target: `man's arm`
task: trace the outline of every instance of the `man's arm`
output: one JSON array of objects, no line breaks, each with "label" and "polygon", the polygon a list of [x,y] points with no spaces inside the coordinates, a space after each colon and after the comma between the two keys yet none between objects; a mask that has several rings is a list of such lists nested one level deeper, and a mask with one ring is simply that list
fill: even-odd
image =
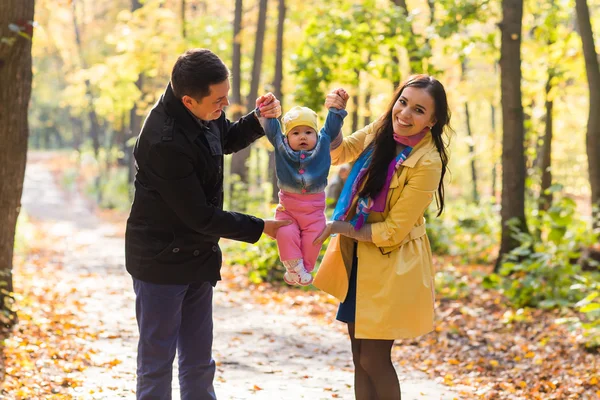
[{"label": "man's arm", "polygon": [[171,142],[162,142],[152,146],[150,150],[149,161],[145,167],[150,182],[170,208],[174,211],[182,222],[195,231],[207,235],[214,236],[252,243],[258,241],[264,229],[264,221],[249,215],[235,212],[225,211],[213,206],[207,201],[206,196],[196,174],[193,163],[179,146]]},{"label": "man's arm", "polygon": [[226,117],[222,116],[223,120],[223,124],[222,126],[224,138],[223,150],[224,154],[230,154],[239,151],[248,146],[265,134],[254,111],[242,117],[236,122],[229,121]]},{"label": "man's arm", "polygon": [[[225,136],[223,149],[225,154],[236,152],[246,147],[264,134],[264,132],[258,120],[257,112],[253,111],[236,122],[232,123],[222,116],[225,123],[223,127]],[[260,107],[260,111],[263,117],[268,118],[278,118],[281,114],[281,109],[279,100],[270,92],[256,99],[255,104],[256,108]]]}]

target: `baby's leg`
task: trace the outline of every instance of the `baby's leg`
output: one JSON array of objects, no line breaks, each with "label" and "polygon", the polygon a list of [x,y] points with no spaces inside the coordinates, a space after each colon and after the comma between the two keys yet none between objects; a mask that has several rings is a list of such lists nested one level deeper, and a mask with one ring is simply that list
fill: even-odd
[{"label": "baby's leg", "polygon": [[313,242],[322,232],[326,224],[326,219],[324,213],[321,211],[316,211],[309,214],[301,221],[301,248],[305,269],[309,272],[313,271],[322,245],[314,245]]},{"label": "baby's leg", "polygon": [[300,259],[302,258],[300,235],[300,229],[296,220],[288,213],[278,207],[276,211],[275,218],[277,220],[293,220],[292,224],[280,227],[277,232],[276,239],[281,262]]},{"label": "baby's leg", "polygon": [[[283,278],[285,282],[291,285],[296,284],[304,284],[303,280],[298,272],[299,264],[302,264],[302,258],[300,234],[300,229],[295,219],[288,212],[284,211],[282,205],[277,208],[275,219],[280,220],[290,220],[294,221],[292,224],[279,228],[276,238],[280,259],[286,268],[286,271]],[[303,267],[299,269],[303,270]]]}]

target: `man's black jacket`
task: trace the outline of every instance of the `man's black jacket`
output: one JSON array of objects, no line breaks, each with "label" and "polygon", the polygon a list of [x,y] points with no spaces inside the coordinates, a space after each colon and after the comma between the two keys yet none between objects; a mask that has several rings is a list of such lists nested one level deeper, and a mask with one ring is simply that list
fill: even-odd
[{"label": "man's black jacket", "polygon": [[[126,268],[133,277],[148,282],[162,284],[185,284],[202,281],[215,282],[220,279],[221,253],[218,242],[221,237],[253,243],[260,239],[265,222],[252,216],[223,210],[223,153],[228,154],[242,149],[265,134],[255,115],[250,114],[233,123],[227,120],[223,112],[220,118],[205,125],[195,118],[174,95],[170,83],[165,92],[149,114],[133,149],[136,163],[135,194],[126,230]],[[210,146],[210,135],[220,139],[221,146]]]}]

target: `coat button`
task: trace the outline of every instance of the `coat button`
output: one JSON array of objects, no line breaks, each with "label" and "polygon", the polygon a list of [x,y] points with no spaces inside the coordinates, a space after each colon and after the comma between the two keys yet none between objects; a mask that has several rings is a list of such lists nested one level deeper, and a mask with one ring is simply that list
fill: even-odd
[{"label": "coat button", "polygon": [[194,256],[197,256],[201,253],[200,252],[199,250],[195,250],[193,253]]},{"label": "coat button", "polygon": [[172,251],[173,253],[177,253],[181,250],[177,247],[176,247],[175,248],[174,247]]},{"label": "coat button", "polygon": [[218,247],[215,245],[216,246],[212,246],[212,250],[213,252],[217,252],[218,251]]},{"label": "coat button", "polygon": [[304,169],[300,169],[298,172],[301,174],[304,174],[305,170],[304,172]]},{"label": "coat button", "polygon": [[306,155],[305,154],[301,154],[300,157],[301,159],[305,159]]},{"label": "coat button", "polygon": [[218,202],[218,198],[217,197],[213,197],[211,201],[211,203],[215,204],[215,206]]}]

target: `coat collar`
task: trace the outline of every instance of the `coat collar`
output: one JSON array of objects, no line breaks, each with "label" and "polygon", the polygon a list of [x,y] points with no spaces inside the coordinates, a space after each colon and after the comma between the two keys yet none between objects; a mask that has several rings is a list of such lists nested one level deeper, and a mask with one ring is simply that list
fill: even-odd
[{"label": "coat collar", "polygon": [[401,165],[407,167],[414,168],[419,159],[427,153],[433,149],[435,149],[435,144],[433,140],[432,134],[429,132],[415,147],[406,160]]},{"label": "coat collar", "polygon": [[176,120],[178,125],[182,127],[184,132],[189,139],[193,142],[204,130],[208,130],[208,124],[204,124],[200,123],[174,94],[170,81],[161,99],[167,113],[171,117]]}]

